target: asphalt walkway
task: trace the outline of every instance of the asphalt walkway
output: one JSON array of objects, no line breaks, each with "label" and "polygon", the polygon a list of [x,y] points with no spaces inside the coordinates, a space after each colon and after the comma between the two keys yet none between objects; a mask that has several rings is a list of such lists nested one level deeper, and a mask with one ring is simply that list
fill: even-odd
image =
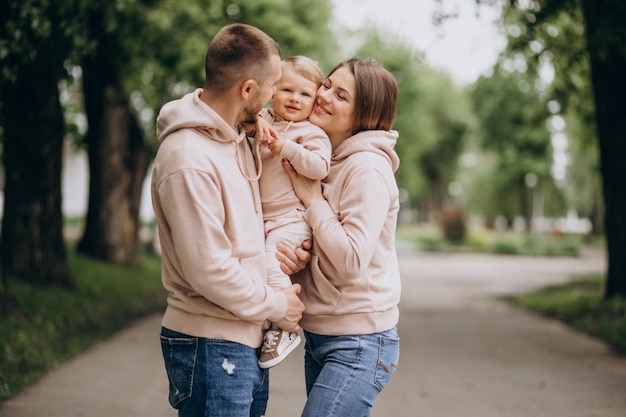
[{"label": "asphalt walkway", "polygon": [[[498,299],[502,295],[531,290],[550,284],[563,282],[574,274],[598,273],[605,270],[603,254],[589,253],[578,259],[554,258],[534,258],[464,254],[404,254],[400,255],[403,289],[399,330],[401,338],[401,360],[396,376],[380,396],[372,413],[372,417],[626,417],[626,358],[617,356],[603,343],[574,331],[561,324],[520,310]],[[167,385],[158,338],[160,316],[151,316],[139,321],[49,374],[0,407],[1,417],[173,417],[177,414],[167,404]],[[302,364],[302,347],[272,371],[268,417],[298,417],[305,400]]]}]

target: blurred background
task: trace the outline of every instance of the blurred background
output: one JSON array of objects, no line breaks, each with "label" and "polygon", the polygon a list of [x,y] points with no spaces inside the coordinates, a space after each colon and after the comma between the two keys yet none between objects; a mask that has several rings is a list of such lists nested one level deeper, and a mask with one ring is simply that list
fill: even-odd
[{"label": "blurred background", "polygon": [[[456,240],[463,240],[468,233],[479,241],[493,239],[485,230],[587,235],[603,233],[602,198],[595,133],[589,67],[580,56],[584,52],[583,25],[581,11],[565,9],[543,27],[531,29],[524,7],[500,2],[476,2],[472,0],[306,1],[256,1],[232,3],[217,1],[193,1],[186,3],[164,0],[110,2],[63,1],[64,6],[52,12],[36,2],[11,7],[22,13],[9,23],[3,44],[5,58],[39,49],[37,43],[46,30],[62,31],[54,59],[63,66],[58,71],[58,93],[63,115],[62,212],[65,219],[75,219],[82,228],[87,212],[85,236],[80,249],[100,257],[96,242],[114,233],[112,224],[153,221],[149,192],[150,160],[155,151],[154,120],[162,104],[202,85],[204,52],[213,34],[223,25],[236,21],[253,24],[268,32],[282,45],[283,55],[304,54],[316,59],[327,73],[337,62],[354,55],[374,57],[395,74],[401,90],[395,127],[400,133],[398,149],[402,162],[397,178],[403,193],[402,225],[436,225],[445,222],[462,222],[465,230]],[[16,56],[12,65],[3,67],[3,75],[10,78],[20,60]],[[132,243],[124,250],[132,253],[106,256],[127,260],[134,256]],[[107,214],[121,218],[108,221]],[[26,82],[37,84],[37,77]],[[123,214],[120,205],[128,207]]]},{"label": "blurred background", "polygon": [[[624,161],[623,114],[623,81],[626,8],[615,4],[602,8],[592,1],[520,0],[232,0],[21,0],[0,3],[0,153],[2,157],[2,232],[0,239],[0,306],[4,316],[20,316],[31,289],[52,286],[76,290],[90,286],[81,280],[94,271],[93,260],[106,266],[159,267],[145,256],[159,252],[149,194],[151,162],[157,148],[154,122],[161,105],[203,85],[205,51],[214,34],[224,25],[237,21],[257,26],[279,41],[284,57],[300,54],[316,59],[326,74],[338,62],[353,56],[373,57],[395,75],[400,89],[395,127],[401,136],[396,147],[402,162],[396,177],[403,197],[398,229],[399,242],[421,250],[450,250],[576,256],[587,247],[608,251],[605,298],[626,294]],[[161,290],[158,281],[145,292]]]}]

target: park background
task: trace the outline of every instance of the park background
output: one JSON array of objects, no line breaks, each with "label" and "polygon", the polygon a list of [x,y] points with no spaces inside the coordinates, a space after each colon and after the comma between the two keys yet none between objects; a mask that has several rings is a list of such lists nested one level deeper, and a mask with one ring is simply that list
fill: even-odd
[{"label": "park background", "polygon": [[[151,308],[158,309],[162,298],[152,236],[154,230],[145,183],[155,149],[154,120],[161,104],[202,85],[203,59],[209,38],[223,25],[237,20],[261,27],[281,43],[284,56],[301,53],[318,60],[325,73],[340,60],[356,54],[373,57],[392,71],[398,80],[400,96],[395,128],[401,133],[398,149],[402,162],[397,178],[404,195],[398,236],[418,249],[577,256],[589,244],[607,252],[607,274],[597,278],[599,306],[611,303],[612,315],[623,320],[623,303],[613,304],[626,293],[625,193],[623,108],[624,27],[625,6],[613,1],[484,1],[462,0],[424,1],[242,1],[235,3],[216,1],[131,0],[125,1],[68,0],[60,2],[37,1],[5,2],[0,7],[0,57],[2,61],[0,123],[5,180],[0,259],[3,334],[18,335],[3,345],[0,392],[6,398],[42,373]],[[72,345],[68,338],[78,333],[88,339]],[[20,372],[18,383],[6,382]],[[57,336],[61,341],[43,346]]]}]

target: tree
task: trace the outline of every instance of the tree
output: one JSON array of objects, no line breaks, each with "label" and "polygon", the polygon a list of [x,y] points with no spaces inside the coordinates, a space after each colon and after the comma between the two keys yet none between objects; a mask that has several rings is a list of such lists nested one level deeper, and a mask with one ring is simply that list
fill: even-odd
[{"label": "tree", "polygon": [[2,2],[0,9],[0,45],[3,49],[0,80],[4,151],[4,160],[6,175],[4,211],[0,247],[0,261],[3,274],[9,274],[33,284],[75,286],[75,280],[67,262],[66,250],[62,234],[61,191],[61,167],[64,123],[57,85],[64,74],[63,62],[70,50],[73,31],[66,26],[68,14],[73,13],[71,1],[59,7],[45,1],[26,1],[22,2]]},{"label": "tree", "polygon": [[[516,7],[509,7],[504,9],[504,24],[509,36],[508,48],[502,57],[524,61],[529,77],[533,76],[545,86],[545,95],[556,116],[566,121],[563,131],[558,133],[561,139],[566,137],[567,152],[571,169],[567,169],[563,178],[558,178],[559,182],[567,197],[567,206],[576,210],[579,215],[592,218],[592,233],[600,236],[604,233],[600,167],[595,133],[596,129],[589,63],[584,35],[585,30],[582,12],[579,8],[571,8],[540,22],[534,21],[535,26],[529,28],[528,18],[532,21],[535,17]],[[548,77],[540,75],[547,69]]]},{"label": "tree", "polygon": [[490,182],[494,190],[495,205],[500,212],[492,214],[503,214],[510,218],[521,214],[526,218],[529,225],[532,216],[531,207],[533,189],[525,182],[534,177],[537,180],[529,185],[540,188],[551,186],[553,182],[550,172],[552,156],[550,145],[550,133],[547,127],[547,122],[550,116],[546,103],[539,93],[527,79],[525,74],[514,71],[506,71],[500,66],[496,66],[492,77],[481,77],[476,83],[471,95],[475,113],[480,121],[480,144],[482,148],[492,153],[497,161]]},{"label": "tree", "polygon": [[427,67],[420,59],[417,51],[390,35],[383,35],[373,28],[358,31],[362,41],[356,51],[357,55],[372,57],[393,73],[398,83],[398,103],[394,129],[398,130],[400,136],[396,148],[402,162],[397,175],[399,186],[407,191],[417,207],[426,214],[432,211],[441,211],[449,201],[448,184],[455,179],[459,157],[463,150],[471,128],[472,120],[470,106],[462,90],[454,85],[448,75]]},{"label": "tree", "polygon": [[[79,252],[95,258],[119,264],[132,264],[137,262],[138,248],[139,214],[142,187],[152,155],[138,118],[131,105],[130,98],[124,85],[124,63],[130,58],[127,54],[129,48],[124,48],[122,39],[139,34],[129,28],[140,23],[136,19],[143,14],[139,4],[128,3],[123,7],[115,3],[97,1],[90,4],[88,15],[88,37],[94,44],[93,50],[82,58],[83,85],[86,113],[89,125],[86,140],[90,167],[89,202],[85,230],[77,248]],[[125,45],[136,45],[139,40]]]},{"label": "tree", "polygon": [[608,266],[606,288],[606,297],[621,296],[626,297],[626,194],[623,187],[626,182],[626,122],[623,112],[626,107],[626,81],[623,76],[626,66],[626,3],[619,0],[583,0],[582,5],[586,28],[587,49],[590,57],[592,82],[596,112],[596,123],[599,142],[601,167],[605,205],[605,229],[608,253]]},{"label": "tree", "polygon": [[[619,0],[537,0],[524,6],[515,0],[510,0],[508,11],[519,11],[518,27],[523,29],[518,35],[518,49],[527,48],[528,55],[538,61],[543,58],[553,65],[556,74],[570,74],[569,63],[584,63],[579,67],[574,66],[573,75],[589,79],[591,84],[571,82],[568,88],[554,89],[560,94],[559,102],[564,105],[578,102],[579,115],[584,122],[586,114],[592,115],[596,130],[599,152],[605,212],[604,218],[608,257],[607,279],[605,297],[626,296],[626,194],[622,191],[626,180],[626,166],[623,161],[626,157],[626,121],[623,116],[624,102],[626,94],[626,82],[622,75],[626,67],[626,27],[623,23],[626,19],[626,3]],[[584,29],[584,36],[564,29],[560,23],[566,16],[581,16],[580,23]],[[593,107],[576,97],[593,96]],[[559,48],[554,39],[569,47]],[[591,73],[583,72],[586,64]],[[567,86],[567,82],[557,85]],[[585,108],[593,110],[586,113]],[[583,71],[575,70],[583,67]]]}]

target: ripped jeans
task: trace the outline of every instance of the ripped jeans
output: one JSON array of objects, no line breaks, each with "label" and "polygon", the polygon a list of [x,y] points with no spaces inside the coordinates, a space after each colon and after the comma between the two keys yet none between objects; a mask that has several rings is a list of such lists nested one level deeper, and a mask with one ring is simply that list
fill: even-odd
[{"label": "ripped jeans", "polygon": [[178,412],[178,417],[260,417],[265,414],[268,398],[269,381],[267,369],[260,369],[257,363],[259,350],[241,344],[219,339],[210,339],[195,337],[162,328],[160,337],[165,366],[169,382],[169,402]]},{"label": "ripped jeans", "polygon": [[391,379],[398,365],[399,355],[399,339],[396,327],[380,333],[365,335],[328,336],[315,334],[305,331],[305,370],[307,401],[301,417],[368,417],[378,395]]}]

